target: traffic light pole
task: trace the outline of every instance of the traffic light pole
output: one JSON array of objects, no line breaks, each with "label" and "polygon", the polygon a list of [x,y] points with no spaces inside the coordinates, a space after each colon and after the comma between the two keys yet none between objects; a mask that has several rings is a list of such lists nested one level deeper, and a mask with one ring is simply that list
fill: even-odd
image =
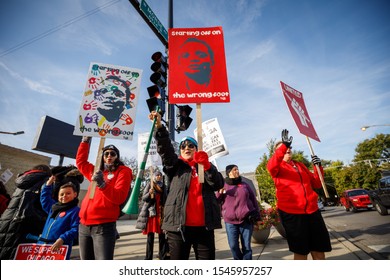
[{"label": "traffic light pole", "polygon": [[[173,141],[175,141],[175,108],[174,104],[170,104],[168,101],[168,127],[170,138]],[[173,0],[169,0],[168,15],[168,28],[173,28]],[[169,56],[168,59],[169,61]]]}]

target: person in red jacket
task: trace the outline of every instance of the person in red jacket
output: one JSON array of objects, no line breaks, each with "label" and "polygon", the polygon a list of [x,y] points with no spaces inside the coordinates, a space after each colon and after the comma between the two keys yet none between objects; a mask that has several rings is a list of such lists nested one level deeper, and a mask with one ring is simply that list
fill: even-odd
[{"label": "person in red jacket", "polygon": [[[302,163],[292,160],[292,149],[291,145],[293,137],[288,137],[288,130],[284,129],[282,132],[282,141],[276,142],[274,153],[267,164],[267,168],[273,179],[275,184],[276,190],[277,205],[281,221],[286,231],[286,236],[290,252],[294,252],[294,260],[306,260],[309,252],[314,260],[321,260],[325,259],[325,252],[329,252],[332,250],[330,242],[329,234],[317,204],[318,196],[312,188],[321,188],[321,182],[316,168],[314,168],[314,174]],[[322,173],[321,161],[316,155],[312,155],[312,161],[313,165],[318,165]]]},{"label": "person in red jacket", "polygon": [[126,199],[132,182],[132,170],[128,167],[124,165],[120,158],[119,150],[113,145],[109,145],[103,148],[103,153],[99,171],[94,173],[95,166],[88,162],[88,158],[90,145],[90,137],[84,137],[79,146],[76,158],[76,163],[77,167],[87,180],[96,182],[96,189],[93,198],[90,199],[91,183],[82,202],[80,210],[79,240],[80,256],[81,260],[112,260],[114,256],[114,249],[117,236],[116,223],[121,211],[120,206]]}]

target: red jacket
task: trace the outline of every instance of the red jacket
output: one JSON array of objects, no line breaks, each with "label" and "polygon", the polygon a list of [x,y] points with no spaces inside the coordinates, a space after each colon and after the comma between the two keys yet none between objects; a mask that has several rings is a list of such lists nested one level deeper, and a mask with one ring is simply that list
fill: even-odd
[{"label": "red jacket", "polygon": [[[302,163],[294,161],[288,163],[283,160],[283,158],[287,150],[286,145],[281,145],[275,152],[267,164],[267,168],[271,175],[274,181],[276,189],[277,207],[283,211],[292,214],[310,214],[318,210],[318,203],[317,205],[318,195],[313,190],[313,188],[321,188],[321,183],[316,168],[314,170],[314,174],[308,170],[308,168]],[[322,166],[320,171],[323,173]],[[296,168],[292,165],[295,164]]]},{"label": "red jacket", "polygon": [[[106,184],[103,189],[96,187],[95,193],[93,199],[89,199],[89,195],[91,190],[91,183],[81,205],[79,216],[80,216],[80,223],[88,226],[111,222],[115,222],[118,218],[121,210],[120,206],[126,199],[131,186],[132,176],[132,170],[125,166],[120,166],[112,173],[113,177],[108,180],[108,171],[104,170],[103,173]],[[80,172],[90,181],[94,171],[94,165],[88,162],[89,148],[89,143],[81,142],[79,146],[76,158],[76,165]]]}]

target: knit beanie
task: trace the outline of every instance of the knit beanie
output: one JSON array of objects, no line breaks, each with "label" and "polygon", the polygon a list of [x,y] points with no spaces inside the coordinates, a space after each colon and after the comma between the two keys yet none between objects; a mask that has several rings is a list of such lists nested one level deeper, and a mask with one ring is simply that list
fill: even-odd
[{"label": "knit beanie", "polygon": [[228,178],[229,174],[234,167],[239,167],[237,165],[233,164],[229,165],[227,165],[226,168],[226,175]]}]

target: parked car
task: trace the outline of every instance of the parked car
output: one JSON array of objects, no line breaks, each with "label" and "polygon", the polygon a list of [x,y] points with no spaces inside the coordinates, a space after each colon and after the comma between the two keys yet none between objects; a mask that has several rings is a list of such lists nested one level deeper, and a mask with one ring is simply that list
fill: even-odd
[{"label": "parked car", "polygon": [[378,189],[374,190],[369,193],[370,198],[375,208],[380,215],[388,215],[388,209],[390,209],[390,176],[387,176],[380,179],[378,185]]},{"label": "parked car", "polygon": [[363,189],[350,189],[352,190],[347,190],[342,193],[340,200],[341,203],[344,207],[346,211],[350,211],[355,212],[360,209],[366,209],[370,210],[373,209],[373,204],[371,201],[367,190]]}]

